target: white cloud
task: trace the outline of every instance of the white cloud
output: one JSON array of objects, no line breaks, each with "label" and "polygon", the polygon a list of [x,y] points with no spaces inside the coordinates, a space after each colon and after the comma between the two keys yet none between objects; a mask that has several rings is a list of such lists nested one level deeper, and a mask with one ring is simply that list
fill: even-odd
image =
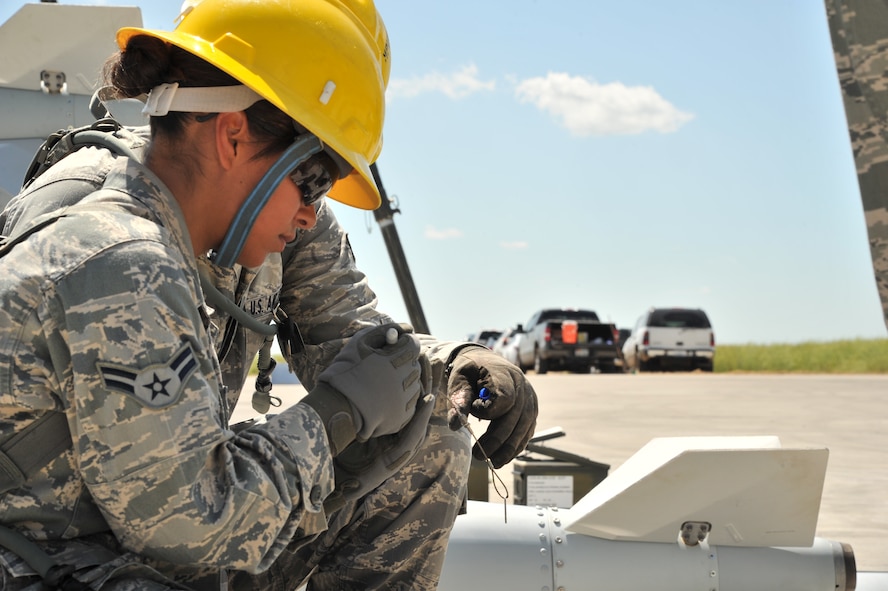
[{"label": "white cloud", "polygon": [[636,134],[651,130],[663,133],[673,132],[693,118],[693,114],[680,111],[657,93],[651,86],[628,87],[619,82],[600,84],[582,77],[550,72],[547,76],[527,79],[519,83],[516,88],[516,95],[519,101],[532,104],[553,116],[564,127],[576,136]]},{"label": "white cloud", "polygon": [[426,238],[434,240],[447,240],[462,237],[463,234],[461,230],[453,228],[441,229],[442,230],[437,229],[432,226],[426,226],[425,233]]},{"label": "white cloud", "polygon": [[481,91],[493,91],[495,87],[495,80],[485,81],[479,78],[477,65],[470,64],[455,72],[448,74],[443,74],[436,72],[409,79],[391,79],[387,91],[387,98],[412,98],[428,92],[439,92],[453,99],[461,99]]},{"label": "white cloud", "polygon": [[528,248],[529,244],[525,241],[503,241],[499,243],[503,249],[510,250],[522,250]]}]

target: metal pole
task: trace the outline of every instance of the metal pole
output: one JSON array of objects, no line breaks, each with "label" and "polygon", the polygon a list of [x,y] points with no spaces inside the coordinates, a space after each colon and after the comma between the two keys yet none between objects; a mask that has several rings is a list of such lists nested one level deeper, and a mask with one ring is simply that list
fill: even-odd
[{"label": "metal pole", "polygon": [[394,222],[393,215],[400,210],[393,210],[381,180],[376,162],[370,167],[381,196],[381,206],[374,211],[374,216],[381,230],[407,309],[411,324],[418,333],[431,334],[422,309],[422,308]]}]

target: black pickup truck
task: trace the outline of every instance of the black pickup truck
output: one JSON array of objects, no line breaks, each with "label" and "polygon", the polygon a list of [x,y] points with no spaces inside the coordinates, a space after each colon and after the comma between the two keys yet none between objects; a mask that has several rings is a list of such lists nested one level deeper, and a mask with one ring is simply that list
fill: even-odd
[{"label": "black pickup truck", "polygon": [[525,371],[532,368],[537,374],[544,374],[551,370],[567,370],[580,373],[588,373],[594,368],[603,373],[614,373],[620,371],[616,362],[619,357],[619,332],[614,324],[601,322],[597,314],[590,310],[563,308],[546,308],[536,312],[521,329],[523,333],[519,341],[518,350],[519,366]]}]

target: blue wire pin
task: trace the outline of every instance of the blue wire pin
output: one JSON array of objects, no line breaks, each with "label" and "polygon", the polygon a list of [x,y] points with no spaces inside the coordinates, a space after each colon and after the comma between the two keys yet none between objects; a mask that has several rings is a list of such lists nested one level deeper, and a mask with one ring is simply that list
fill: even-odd
[{"label": "blue wire pin", "polygon": [[479,399],[482,400],[486,400],[490,399],[490,394],[487,388],[486,387],[482,387],[479,392]]}]

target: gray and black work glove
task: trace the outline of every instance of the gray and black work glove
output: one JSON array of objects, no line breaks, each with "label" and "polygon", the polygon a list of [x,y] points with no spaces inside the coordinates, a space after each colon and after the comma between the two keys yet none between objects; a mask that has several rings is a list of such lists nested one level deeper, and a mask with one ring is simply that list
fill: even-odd
[{"label": "gray and black work glove", "polygon": [[[429,396],[420,400],[416,411],[409,423],[398,433],[370,439],[366,441],[355,441],[336,457],[333,461],[336,485],[333,493],[327,497],[324,503],[325,510],[329,513],[341,507],[346,501],[359,499],[375,489],[399,470],[415,455],[426,438],[430,418],[435,405],[433,397]],[[430,371],[423,373],[430,378]]]},{"label": "gray and black work glove", "polygon": [[490,424],[473,449],[473,455],[478,459],[484,459],[485,453],[495,468],[500,468],[524,450],[534,432],[538,411],[538,401],[535,391],[519,368],[488,349],[480,346],[469,346],[459,350],[444,372],[447,379],[447,392],[451,402],[448,418],[450,429],[457,430],[464,425],[469,414],[481,419],[490,420]]},{"label": "gray and black work glove", "polygon": [[409,423],[417,408],[417,404],[429,391],[423,380],[430,372],[422,366],[419,341],[408,325],[387,324],[363,329],[352,336],[330,365],[319,375],[317,386],[300,401],[312,407],[322,419],[335,458],[354,441],[366,441],[371,438],[398,433]]}]

